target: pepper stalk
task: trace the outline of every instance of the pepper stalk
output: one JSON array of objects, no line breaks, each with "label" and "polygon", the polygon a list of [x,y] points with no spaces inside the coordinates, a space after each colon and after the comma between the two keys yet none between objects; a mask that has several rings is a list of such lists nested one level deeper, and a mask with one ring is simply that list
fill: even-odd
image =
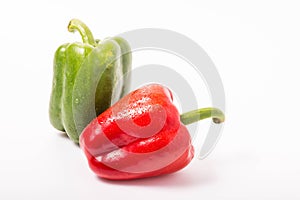
[{"label": "pepper stalk", "polygon": [[217,108],[209,107],[206,108],[203,108],[194,110],[184,113],[180,115],[180,120],[183,124],[187,125],[207,118],[212,118],[214,123],[219,124],[225,121],[225,116],[221,110]]},{"label": "pepper stalk", "polygon": [[97,44],[94,38],[92,33],[88,27],[81,21],[77,19],[73,19],[69,22],[68,27],[68,31],[73,33],[77,31],[79,32],[82,38],[83,43],[91,45],[95,47]]}]

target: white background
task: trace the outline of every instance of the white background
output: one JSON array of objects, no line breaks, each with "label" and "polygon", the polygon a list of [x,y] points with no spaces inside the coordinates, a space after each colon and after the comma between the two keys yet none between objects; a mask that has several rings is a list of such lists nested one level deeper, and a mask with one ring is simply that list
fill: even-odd
[{"label": "white background", "polygon": [[[0,3],[0,128],[0,199],[107,199],[164,199],[296,199],[300,199],[300,155],[299,109],[300,25],[300,6],[297,0],[271,1],[263,0],[241,1],[237,0],[221,1],[123,1],[93,1],[83,0],[57,1],[11,0]],[[226,95],[226,120],[221,139],[212,154],[204,160],[195,159],[187,168],[173,175],[148,179],[120,182],[113,182],[99,179],[89,170],[84,156],[79,148],[52,128],[48,120],[48,106],[52,77],[52,64],[54,51],[61,44],[81,39],[76,35],[68,33],[66,27],[71,18],[78,18],[87,23],[94,33],[96,38],[102,38],[138,28],[165,28],[184,34],[199,44],[213,60],[222,78]]]}]

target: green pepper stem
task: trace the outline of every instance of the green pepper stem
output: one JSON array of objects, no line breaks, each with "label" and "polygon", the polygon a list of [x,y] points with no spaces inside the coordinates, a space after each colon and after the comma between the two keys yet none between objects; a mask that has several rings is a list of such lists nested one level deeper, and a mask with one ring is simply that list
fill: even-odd
[{"label": "green pepper stem", "polygon": [[218,124],[224,122],[225,118],[224,114],[223,113],[220,109],[216,108],[209,107],[207,108],[203,108],[187,112],[180,115],[180,119],[183,124],[187,125],[198,121],[204,119],[212,117],[214,123]]},{"label": "green pepper stem", "polygon": [[96,46],[96,41],[95,41],[91,31],[90,30],[83,22],[77,19],[73,19],[69,22],[68,26],[68,30],[69,32],[73,32],[78,31],[82,37],[83,43],[93,45],[91,46]]}]

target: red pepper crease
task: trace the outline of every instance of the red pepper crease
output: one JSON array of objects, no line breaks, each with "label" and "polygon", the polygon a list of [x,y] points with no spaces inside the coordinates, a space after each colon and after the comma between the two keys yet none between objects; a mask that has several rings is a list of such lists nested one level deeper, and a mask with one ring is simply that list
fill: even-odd
[{"label": "red pepper crease", "polygon": [[149,84],[134,91],[124,97],[92,121],[83,131],[80,137],[80,145],[86,155],[90,167],[94,173],[103,178],[117,180],[122,180],[148,177],[161,175],[175,172],[183,168],[190,163],[194,156],[194,149],[191,142],[191,138],[187,129],[184,124],[192,123],[201,119],[213,116],[216,122],[221,122],[225,119],[222,114],[220,119],[220,112],[217,113],[210,109],[206,110],[204,114],[194,111],[181,116],[173,103],[173,99],[171,91],[167,88],[158,84]]}]

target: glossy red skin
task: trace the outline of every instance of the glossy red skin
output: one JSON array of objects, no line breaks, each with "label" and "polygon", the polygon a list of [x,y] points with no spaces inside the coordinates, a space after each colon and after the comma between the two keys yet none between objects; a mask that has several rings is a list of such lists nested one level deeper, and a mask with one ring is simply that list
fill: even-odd
[{"label": "glossy red skin", "polygon": [[123,98],[95,119],[85,128],[80,137],[80,145],[86,155],[91,169],[100,177],[110,179],[119,180],[141,178],[171,173],[179,170],[185,167],[192,159],[194,155],[194,151],[189,133],[185,126],[181,124],[179,114],[177,109],[172,102],[172,95],[169,89],[158,84],[151,84],[140,88],[132,92]]}]

